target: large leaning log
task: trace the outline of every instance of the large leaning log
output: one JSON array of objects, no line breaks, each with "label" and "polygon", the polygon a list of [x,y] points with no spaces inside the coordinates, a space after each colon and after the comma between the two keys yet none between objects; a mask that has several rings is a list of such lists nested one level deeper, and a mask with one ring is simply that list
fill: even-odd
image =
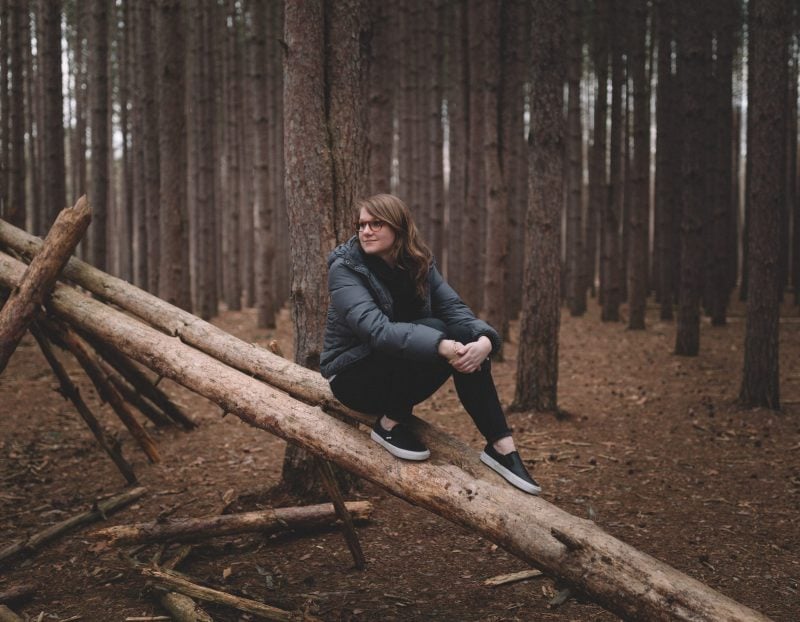
[{"label": "large leaning log", "polygon": [[80,198],[74,207],[65,209],[60,212],[41,247],[41,251],[34,257],[24,276],[13,290],[9,298],[0,311],[0,374],[4,370],[17,345],[33,319],[36,311],[56,281],[59,273],[64,266],[88,227],[91,217],[91,211],[85,196]]},{"label": "large leaning log", "polygon": [[[361,431],[224,364],[219,361],[83,295],[68,286],[58,285],[50,298],[48,310],[97,337],[159,373],[204,396],[251,425],[266,430],[307,449],[380,486],[399,497],[442,516],[481,535],[556,578],[570,584],[607,609],[629,620],[755,621],[767,618],[602,531],[591,521],[572,516],[540,498],[521,493],[478,464],[476,452],[464,449],[459,465],[445,459],[432,447],[432,459],[421,463],[408,463],[396,459],[376,445]],[[0,252],[0,284],[13,287],[21,276],[25,266]]]}]

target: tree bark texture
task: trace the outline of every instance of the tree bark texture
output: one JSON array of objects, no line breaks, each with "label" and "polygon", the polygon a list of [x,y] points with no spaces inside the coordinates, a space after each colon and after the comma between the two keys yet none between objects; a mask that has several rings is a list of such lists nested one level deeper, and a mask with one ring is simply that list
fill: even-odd
[{"label": "tree bark texture", "polygon": [[567,81],[568,87],[566,160],[566,191],[567,195],[566,208],[567,227],[566,236],[566,255],[567,301],[571,316],[579,316],[586,312],[586,289],[581,266],[584,262],[583,220],[582,216],[583,162],[581,107],[582,37],[581,7],[579,0],[569,0],[568,5]]},{"label": "tree bark texture", "polygon": [[191,309],[188,257],[188,218],[186,202],[186,187],[187,163],[185,127],[184,92],[185,77],[182,3],[178,0],[159,0],[158,26],[159,118],[159,188],[160,210],[159,217],[161,249],[159,255],[159,296],[185,309]]},{"label": "tree bark texture", "polygon": [[748,227],[748,262],[749,284],[744,352],[744,368],[739,400],[746,405],[780,409],[779,380],[779,299],[778,270],[781,202],[783,190],[781,182],[785,164],[784,140],[785,108],[781,99],[775,97],[775,93],[784,91],[783,69],[787,61],[786,39],[782,34],[790,14],[787,0],[754,0],[750,8],[750,31],[753,37],[752,78],[748,92],[750,111],[748,118],[751,140],[748,156],[752,163],[751,183],[748,190],[750,207]]},{"label": "tree bark texture", "polygon": [[8,186],[8,202],[4,210],[4,218],[16,226],[25,227],[26,205],[25,136],[24,81],[24,45],[26,32],[23,28],[24,20],[23,15],[27,11],[26,4],[20,1],[9,2],[9,67],[10,71],[9,104],[8,118],[9,128],[7,151],[8,155],[7,172]]},{"label": "tree bark texture", "polygon": [[43,173],[42,177],[44,185],[43,207],[45,216],[43,226],[48,228],[62,209],[66,206],[66,178],[64,140],[61,41],[61,0],[39,0],[40,14],[42,21],[42,40],[40,60],[44,88],[43,107],[44,118],[43,137]]},{"label": "tree bark texture", "polygon": [[514,405],[516,409],[552,411],[557,409],[558,353],[558,338],[560,322],[560,259],[561,213],[564,183],[564,146],[563,87],[566,76],[563,54],[565,39],[566,7],[558,0],[544,0],[534,6],[532,37],[534,43],[531,79],[535,85],[531,102],[531,131],[529,139],[529,201],[526,222],[526,258]]},{"label": "tree bark texture", "polygon": [[89,197],[93,210],[93,226],[89,234],[89,245],[91,261],[101,270],[106,270],[107,260],[107,226],[110,209],[109,119],[109,0],[91,0],[91,29],[89,65],[90,69],[90,82],[89,89],[91,104],[91,152],[92,174],[90,180]]},{"label": "tree bark texture", "polygon": [[[207,517],[174,519],[144,523],[124,524],[106,528],[95,532],[95,536],[107,539],[111,544],[118,545],[136,544],[169,541],[197,540],[215,537],[257,532],[267,534],[290,530],[303,531],[316,529],[330,525],[337,520],[336,510],[332,504],[315,505],[280,508],[236,514],[228,514]],[[365,501],[345,503],[355,521],[363,522],[369,520],[373,510],[372,503]]]},{"label": "tree bark texture", "polygon": [[647,68],[647,35],[648,11],[646,3],[632,3],[631,29],[632,41],[631,62],[632,66],[634,107],[633,116],[633,152],[631,182],[632,198],[628,222],[630,226],[630,243],[627,256],[628,298],[629,315],[628,329],[645,329],[645,321],[648,286],[650,199],[650,80]]},{"label": "tree bark texture", "polygon": [[[280,391],[231,368],[158,331],[109,308],[67,286],[56,285],[48,310],[154,369],[157,373],[176,381],[211,400],[253,426],[270,431],[344,467],[404,499],[440,515],[495,542],[547,574],[580,588],[588,597],[624,618],[654,620],[766,620],[766,618],[601,531],[590,521],[573,517],[538,497],[521,494],[479,463],[476,453],[462,446],[458,462],[443,460],[433,444],[433,459],[420,463],[401,463],[368,439],[368,435],[335,418],[323,416],[318,408],[296,401]],[[22,276],[24,266],[0,253],[0,284],[13,288]]]},{"label": "tree bark texture", "polygon": [[369,195],[391,191],[392,144],[393,146],[395,81],[388,78],[393,70],[392,61],[396,9],[394,3],[372,2],[373,31],[370,41],[367,85],[368,90],[369,178]]},{"label": "tree bark texture", "polygon": [[693,0],[678,0],[682,18],[678,20],[678,60],[683,96],[681,111],[683,118],[683,139],[681,181],[682,203],[681,230],[681,260],[680,289],[675,354],[694,357],[699,353],[700,341],[700,304],[704,266],[703,255],[703,233],[706,227],[706,189],[707,179],[704,104],[706,81],[706,41],[710,36],[707,30],[706,8]]},{"label": "tree bark texture", "polygon": [[91,210],[85,197],[81,197],[74,207],[65,209],[60,213],[42,245],[41,250],[33,260],[18,288],[14,289],[0,311],[0,375],[2,373],[32,319],[57,280],[59,274],[85,232],[91,219]]}]

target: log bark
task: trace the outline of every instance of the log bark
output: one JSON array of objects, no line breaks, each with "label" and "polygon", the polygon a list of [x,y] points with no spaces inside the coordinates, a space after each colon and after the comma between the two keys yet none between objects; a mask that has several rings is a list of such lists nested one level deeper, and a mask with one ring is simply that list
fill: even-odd
[{"label": "log bark", "polygon": [[0,605],[0,622],[24,622],[22,617],[20,617],[8,607],[5,605]]},{"label": "log bark", "polygon": [[91,211],[85,196],[80,198],[74,207],[62,210],[41,247],[41,251],[33,260],[25,275],[0,311],[0,375],[2,373],[38,308],[51,289],[64,265],[82,237],[91,220]]},{"label": "log bark", "polygon": [[162,595],[160,599],[161,605],[167,610],[172,618],[176,622],[213,622],[213,618],[205,611],[196,604],[194,600],[187,596],[176,592],[170,592]]},{"label": "log bark", "polygon": [[31,331],[45,357],[59,381],[62,395],[73,402],[78,412],[93,434],[101,447],[109,456],[115,464],[120,472],[129,484],[135,484],[137,479],[132,467],[125,459],[121,452],[119,445],[101,425],[86,404],[80,394],[79,390],[72,381],[63,366],[54,354],[49,340],[39,326],[35,323],[31,327]]},{"label": "log bark", "polygon": [[48,542],[78,527],[104,518],[109,514],[136,500],[146,492],[146,487],[137,487],[128,489],[118,495],[96,503],[92,509],[75,515],[51,526],[35,534],[23,542],[13,543],[0,550],[0,566],[5,566],[10,558],[20,555],[28,556]]},{"label": "log bark", "polygon": [[[163,375],[204,396],[252,426],[269,431],[343,467],[407,501],[435,513],[490,540],[553,577],[578,588],[584,595],[625,619],[638,620],[746,621],[767,620],[764,616],[740,604],[646,554],[603,532],[591,521],[572,516],[540,498],[526,495],[510,486],[479,463],[476,452],[463,445],[456,460],[450,460],[431,442],[432,459],[421,463],[400,462],[369,440],[368,435],[344,422],[324,416],[320,408],[301,403],[282,392],[232,368],[59,283],[47,304],[51,312],[80,327]],[[25,266],[0,252],[0,283],[13,288],[21,277]]]},{"label": "log bark", "polygon": [[[307,530],[329,525],[337,518],[333,504],[320,504],[308,506],[281,508],[235,514],[219,515],[197,518],[175,519],[164,522],[139,523],[109,527],[95,532],[95,536],[108,539],[111,544],[139,544],[164,541],[198,540],[213,537],[255,532],[270,533],[287,530]],[[345,505],[356,521],[363,522],[370,518],[373,508],[370,502],[349,502]]]},{"label": "log bark", "polygon": [[243,611],[257,615],[265,619],[283,622],[290,622],[302,620],[313,621],[318,619],[307,615],[297,614],[276,608],[254,600],[239,597],[220,591],[192,583],[187,579],[175,572],[159,570],[150,568],[143,568],[141,571],[144,576],[170,588],[191,597],[228,606]]}]

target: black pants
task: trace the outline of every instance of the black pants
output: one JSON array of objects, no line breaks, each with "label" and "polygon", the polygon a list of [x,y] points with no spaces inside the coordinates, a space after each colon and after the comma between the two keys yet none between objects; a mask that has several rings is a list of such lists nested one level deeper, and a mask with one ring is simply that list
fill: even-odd
[{"label": "black pants", "polygon": [[[452,375],[460,401],[488,442],[493,442],[511,434],[501,406],[491,373],[490,360],[485,360],[478,371],[468,374],[458,372],[444,359],[440,357],[433,361],[412,361],[378,353],[374,353],[337,374],[331,383],[331,389],[338,400],[350,408],[367,414],[384,415],[399,422],[408,421],[415,405],[430,397]],[[460,327],[446,326],[440,319],[426,318],[416,321],[442,331],[451,339],[466,343],[472,340]]]}]

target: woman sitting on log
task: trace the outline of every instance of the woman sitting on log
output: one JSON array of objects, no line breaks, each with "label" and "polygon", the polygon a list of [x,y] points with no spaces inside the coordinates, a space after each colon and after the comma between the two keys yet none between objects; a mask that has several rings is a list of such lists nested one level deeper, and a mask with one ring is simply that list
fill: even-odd
[{"label": "woman sitting on log", "polygon": [[475,316],[438,272],[428,247],[422,242],[407,206],[397,197],[382,193],[358,202],[357,235],[335,249],[328,259],[330,303],[320,369],[338,400],[354,410],[377,415],[370,437],[397,458],[424,461],[431,453],[413,434],[408,426],[414,406],[431,396],[452,374],[458,396],[487,443],[479,458],[513,485],[533,495],[541,492],[538,483],[529,475],[515,447],[492,379],[489,355],[500,347],[500,335],[489,325]]}]

